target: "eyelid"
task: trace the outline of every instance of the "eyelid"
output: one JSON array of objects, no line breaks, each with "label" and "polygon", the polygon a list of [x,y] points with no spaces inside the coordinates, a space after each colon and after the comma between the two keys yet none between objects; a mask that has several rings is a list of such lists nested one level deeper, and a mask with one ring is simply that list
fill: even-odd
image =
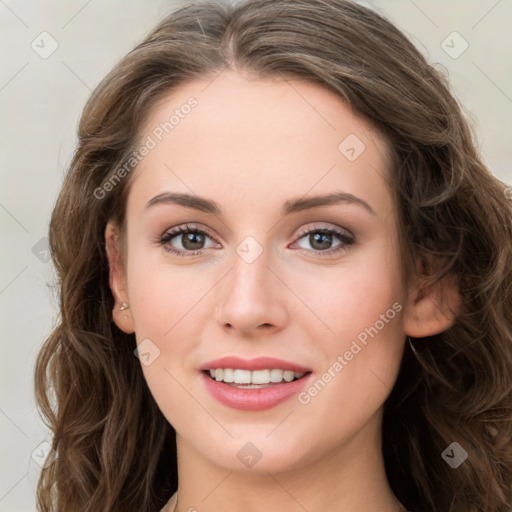
[{"label": "eyelid", "polygon": [[195,231],[204,233],[208,235],[212,239],[216,240],[216,238],[213,234],[211,230],[205,226],[197,223],[191,222],[190,223],[186,222],[172,227],[165,230],[159,237],[162,237],[168,234],[179,234],[183,231]]},{"label": "eyelid", "polygon": [[297,240],[301,238],[305,235],[313,231],[319,231],[324,230],[343,235],[351,239],[355,238],[354,236],[348,229],[340,227],[335,227],[326,223],[322,223],[318,225],[314,224],[300,229],[296,236]]}]

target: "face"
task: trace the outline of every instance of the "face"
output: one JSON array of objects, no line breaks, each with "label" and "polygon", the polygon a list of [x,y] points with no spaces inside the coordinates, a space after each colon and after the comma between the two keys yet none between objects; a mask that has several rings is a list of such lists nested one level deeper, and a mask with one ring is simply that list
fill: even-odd
[{"label": "face", "polygon": [[248,78],[234,72],[222,72],[217,78],[185,84],[168,95],[149,115],[141,140],[149,149],[134,172],[127,205],[126,256],[126,297],[147,383],[162,412],[177,431],[178,442],[214,465],[241,471],[248,456],[261,456],[253,471],[284,470],[312,462],[340,450],[367,442],[379,429],[383,404],[392,388],[399,369],[405,337],[402,306],[406,298],[402,280],[396,209],[386,182],[387,145],[384,139],[334,94],[316,85],[295,80]]}]

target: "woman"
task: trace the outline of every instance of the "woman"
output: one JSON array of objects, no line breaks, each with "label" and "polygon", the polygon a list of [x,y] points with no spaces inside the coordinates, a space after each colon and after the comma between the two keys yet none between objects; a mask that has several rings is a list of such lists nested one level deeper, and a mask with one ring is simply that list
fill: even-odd
[{"label": "woman", "polygon": [[512,269],[512,218],[507,188],[486,169],[459,108],[445,81],[394,26],[373,11],[344,0],[250,0],[235,4],[196,2],[170,15],[103,80],[86,105],[79,128],[79,143],[52,217],[49,240],[61,284],[61,321],[40,352],[36,369],[37,401],[53,432],[57,459],[41,473],[38,492],[40,511],[332,510],[357,511],[511,511]]}]

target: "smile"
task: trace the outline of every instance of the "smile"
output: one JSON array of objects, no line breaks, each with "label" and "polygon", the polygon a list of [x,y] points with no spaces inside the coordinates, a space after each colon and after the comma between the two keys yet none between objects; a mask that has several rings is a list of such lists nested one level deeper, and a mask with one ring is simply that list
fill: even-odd
[{"label": "smile", "polygon": [[284,382],[291,382],[304,376],[306,372],[296,372],[288,370],[276,369],[270,369],[256,370],[252,371],[242,369],[218,368],[209,370],[210,377],[217,381],[231,384],[242,387],[246,389],[255,389]]},{"label": "smile", "polygon": [[312,374],[310,369],[297,364],[269,357],[262,357],[250,360],[246,360],[235,357],[225,357],[205,364],[200,369],[200,374],[205,387],[212,397],[221,404],[230,408],[249,411],[258,411],[272,408],[293,397],[305,387]]}]

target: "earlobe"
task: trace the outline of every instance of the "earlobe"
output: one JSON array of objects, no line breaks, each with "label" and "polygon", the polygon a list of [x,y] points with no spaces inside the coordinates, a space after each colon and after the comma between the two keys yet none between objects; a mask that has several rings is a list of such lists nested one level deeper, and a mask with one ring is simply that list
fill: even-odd
[{"label": "earlobe", "polygon": [[458,279],[452,275],[448,275],[439,281],[433,284],[422,286],[421,283],[412,288],[410,292],[404,314],[404,326],[405,334],[411,337],[419,338],[436,335],[442,332],[453,326],[456,318],[462,307],[462,300],[459,293],[458,284]]},{"label": "earlobe", "polygon": [[109,285],[114,298],[113,319],[117,326],[124,332],[131,335],[134,331],[132,314],[129,305],[125,272],[120,244],[119,231],[118,226],[112,222],[108,222],[105,232],[105,239],[107,256],[109,264]]}]

